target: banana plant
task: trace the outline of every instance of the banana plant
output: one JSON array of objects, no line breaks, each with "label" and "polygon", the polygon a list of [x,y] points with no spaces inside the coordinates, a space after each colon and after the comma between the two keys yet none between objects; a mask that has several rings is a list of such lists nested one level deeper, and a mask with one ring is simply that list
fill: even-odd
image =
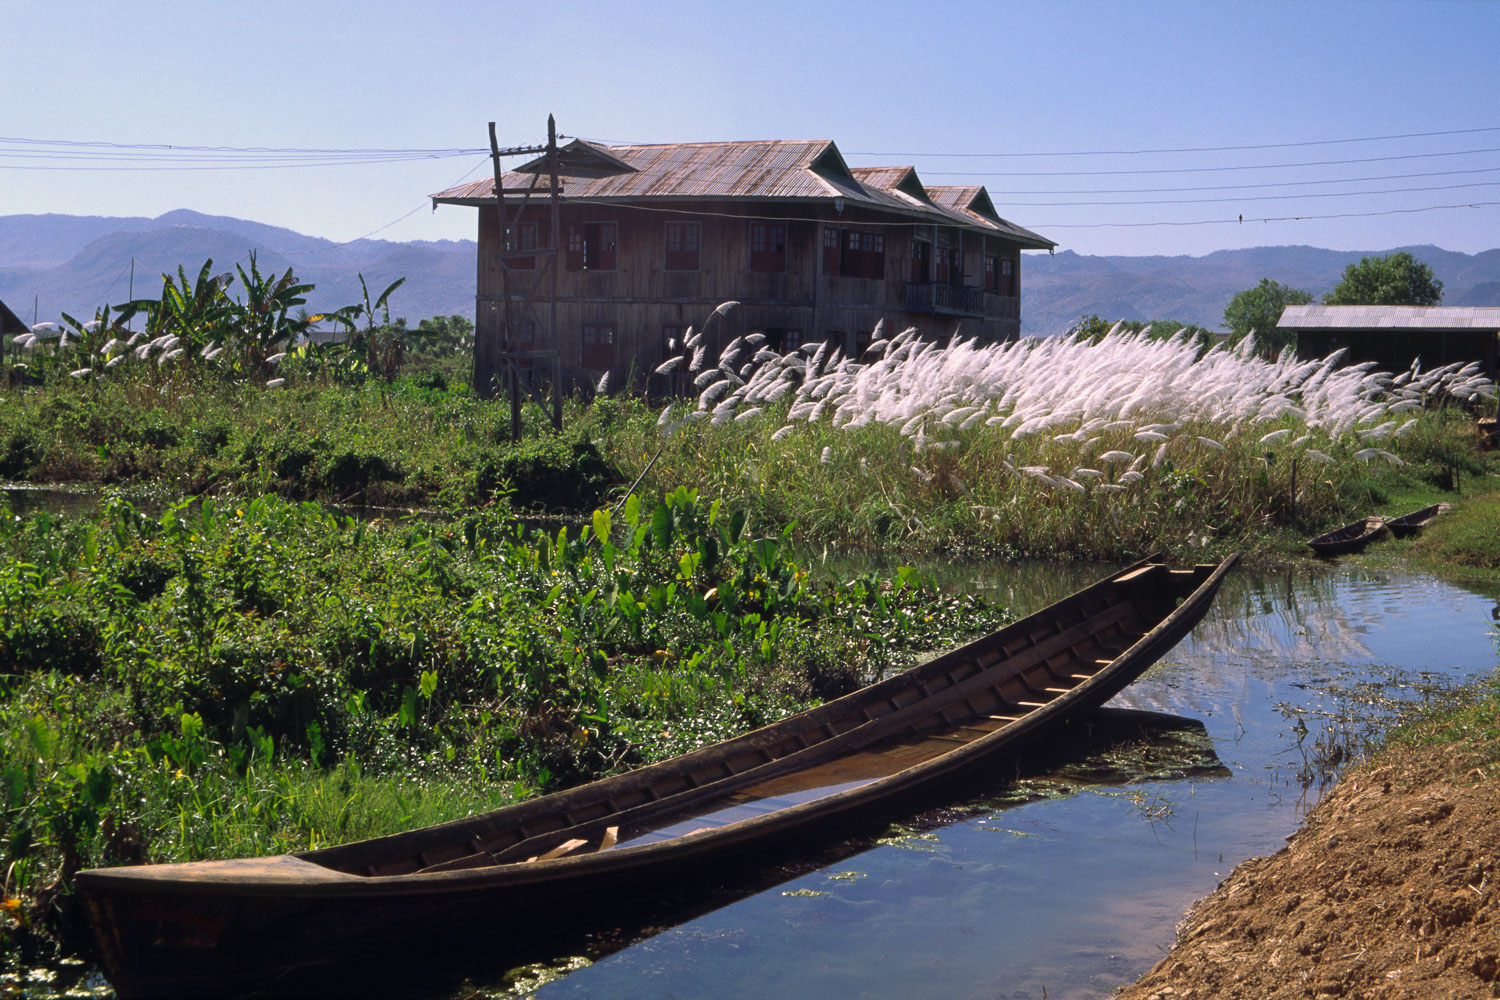
[{"label": "banana plant", "polygon": [[211,274],[213,263],[211,258],[205,262],[195,281],[190,282],[184,269],[179,265],[177,278],[163,273],[163,289],[159,300],[139,299],[125,304],[119,314],[117,322],[125,322],[139,312],[147,315],[146,336],[154,341],[176,336],[188,357],[195,357],[200,349],[222,336],[231,324],[237,305],[224,291],[234,279],[233,273]]},{"label": "banana plant", "polygon": [[[369,371],[380,372],[389,378],[399,363],[401,345],[398,338],[384,344],[378,335],[381,329],[390,325],[388,301],[392,293],[405,282],[405,276],[388,285],[372,304],[366,279],[361,272],[358,276],[361,285],[363,302],[338,310],[326,317],[344,326],[348,333],[348,346],[351,353],[364,355],[364,362]],[[379,311],[380,323],[378,328],[375,317]],[[358,320],[364,318],[364,327],[360,328]]]},{"label": "banana plant", "polygon": [[264,276],[259,272],[256,254],[251,251],[249,273],[242,267],[236,266],[246,297],[244,303],[236,303],[237,323],[236,337],[242,358],[247,367],[259,367],[265,364],[266,359],[284,348],[290,348],[321,316],[308,316],[303,309],[289,317],[290,310],[306,303],[306,294],[314,288],[313,284],[300,283],[290,267],[279,278],[274,275]]}]

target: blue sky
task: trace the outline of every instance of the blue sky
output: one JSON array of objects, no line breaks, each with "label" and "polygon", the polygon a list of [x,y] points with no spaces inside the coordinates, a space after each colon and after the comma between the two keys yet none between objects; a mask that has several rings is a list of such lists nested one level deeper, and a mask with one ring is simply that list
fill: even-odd
[{"label": "blue sky", "polygon": [[[0,60],[0,133],[7,139],[292,149],[481,149],[494,119],[503,145],[542,142],[549,111],[564,135],[627,142],[784,138],[832,138],[853,165],[912,164],[927,183],[985,183],[1003,214],[1082,254],[1203,254],[1217,249],[1282,243],[1365,250],[1426,243],[1472,253],[1500,242],[1500,189],[1500,4],[1480,2],[822,3],[483,3],[470,0],[222,3],[83,3],[6,0],[6,49]],[[140,160],[99,161],[97,147],[74,148],[72,160],[37,157],[56,148],[0,140],[0,213],[155,215],[180,207],[248,218],[338,240],[473,238],[474,211],[450,206],[431,213],[424,196],[489,168],[479,153],[403,162],[245,169],[139,170]],[[1263,147],[1197,152],[1141,153],[1226,146]]]}]

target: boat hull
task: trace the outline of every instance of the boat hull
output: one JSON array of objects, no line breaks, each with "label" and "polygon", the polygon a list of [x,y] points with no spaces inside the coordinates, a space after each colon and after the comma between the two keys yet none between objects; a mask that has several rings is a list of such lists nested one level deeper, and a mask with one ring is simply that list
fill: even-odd
[{"label": "boat hull", "polygon": [[1321,555],[1332,555],[1343,554],[1359,551],[1386,531],[1387,521],[1379,517],[1369,517],[1346,525],[1309,540],[1308,545]]},{"label": "boat hull", "polygon": [[[94,870],[77,876],[108,975],[121,996],[197,996],[265,990],[280,994],[337,969],[398,970],[431,943],[458,936],[483,941],[487,949],[567,927],[659,895],[708,868],[719,874],[750,870],[753,861],[792,842],[800,846],[1011,756],[1079,716],[1099,708],[1185,636],[1202,619],[1233,560],[1184,572],[1142,563],[1036,614],[904,674],[742,737],[631,773],[439,827],[296,856]],[[601,830],[610,830],[606,844],[567,855]],[[1073,676],[1072,687],[1040,687],[1058,676]],[[1101,659],[1110,640],[1125,647]]]},{"label": "boat hull", "polygon": [[1395,537],[1410,537],[1418,534],[1442,513],[1444,504],[1435,504],[1407,514],[1391,519],[1386,525]]}]

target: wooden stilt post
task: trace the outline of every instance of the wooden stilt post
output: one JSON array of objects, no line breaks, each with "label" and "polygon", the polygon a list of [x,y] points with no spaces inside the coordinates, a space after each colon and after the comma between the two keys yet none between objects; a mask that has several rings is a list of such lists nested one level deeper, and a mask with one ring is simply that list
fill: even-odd
[{"label": "wooden stilt post", "polygon": [[559,272],[565,250],[560,246],[560,193],[558,152],[554,116],[549,113],[548,129],[547,157],[550,185],[550,220],[553,255],[550,279],[550,341],[553,347],[552,370],[552,424],[555,430],[562,430],[561,394],[560,332],[557,321]]},{"label": "wooden stilt post", "polygon": [[[489,122],[489,131],[496,201],[496,214],[500,252],[499,256],[503,302],[502,315],[502,334],[500,346],[501,357],[508,358],[512,350],[513,323],[512,319],[513,307],[510,284],[510,270],[508,260],[507,225],[500,154],[494,122]],[[513,364],[507,364],[507,377],[510,387],[511,421],[511,439],[519,442],[521,435],[521,408],[519,378]]]}]

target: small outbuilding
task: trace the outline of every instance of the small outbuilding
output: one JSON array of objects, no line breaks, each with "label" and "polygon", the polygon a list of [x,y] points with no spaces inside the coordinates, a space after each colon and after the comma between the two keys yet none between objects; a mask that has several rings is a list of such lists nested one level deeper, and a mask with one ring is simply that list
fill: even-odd
[{"label": "small outbuilding", "polygon": [[1425,370],[1456,362],[1479,362],[1485,375],[1495,379],[1500,360],[1500,307],[1289,305],[1277,323],[1278,329],[1295,334],[1298,354],[1310,358],[1324,357],[1340,349],[1347,349],[1347,363],[1375,362],[1382,370],[1403,371],[1418,359]]},{"label": "small outbuilding", "polygon": [[0,300],[0,359],[4,358],[7,352],[6,346],[13,337],[29,331],[29,326],[16,315],[4,302]]}]

